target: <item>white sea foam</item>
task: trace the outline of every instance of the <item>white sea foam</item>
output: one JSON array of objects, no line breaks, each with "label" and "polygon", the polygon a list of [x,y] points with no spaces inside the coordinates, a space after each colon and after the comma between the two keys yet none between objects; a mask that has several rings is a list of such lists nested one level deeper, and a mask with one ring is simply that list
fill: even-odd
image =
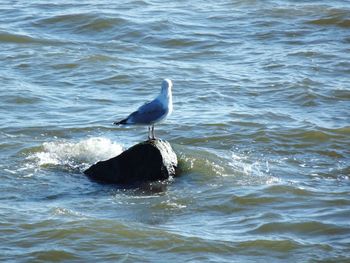
[{"label": "white sea foam", "polygon": [[279,182],[279,179],[270,173],[270,165],[268,160],[264,160],[263,158],[259,159],[255,159],[251,156],[234,152],[232,152],[231,156],[231,160],[229,164],[234,175],[239,175],[239,183],[244,184],[271,184]]},{"label": "white sea foam", "polygon": [[39,166],[50,165],[60,165],[67,166],[70,168],[75,168],[84,169],[88,166],[100,160],[105,160],[120,154],[122,151],[122,147],[120,144],[113,142],[109,139],[101,137],[93,137],[76,142],[66,141],[45,142],[42,146],[43,150],[28,157],[28,159],[37,161],[36,162]]}]

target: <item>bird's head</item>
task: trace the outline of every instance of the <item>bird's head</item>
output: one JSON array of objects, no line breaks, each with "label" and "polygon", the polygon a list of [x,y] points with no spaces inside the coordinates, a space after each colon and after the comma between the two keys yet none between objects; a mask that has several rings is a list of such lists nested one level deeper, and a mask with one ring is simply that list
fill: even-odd
[{"label": "bird's head", "polygon": [[169,79],[164,79],[162,82],[161,89],[161,93],[164,94],[170,94],[171,92],[171,90],[173,85],[171,80]]}]

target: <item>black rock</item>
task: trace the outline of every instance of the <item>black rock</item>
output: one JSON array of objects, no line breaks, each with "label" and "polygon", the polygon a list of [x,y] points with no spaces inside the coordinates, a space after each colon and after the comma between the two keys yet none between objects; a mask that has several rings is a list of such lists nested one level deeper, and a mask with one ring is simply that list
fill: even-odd
[{"label": "black rock", "polygon": [[103,183],[124,184],[135,184],[168,179],[170,177],[175,176],[177,165],[177,157],[170,144],[166,141],[156,139],[158,140],[151,140],[140,143],[133,146],[119,155],[108,160],[98,162],[83,172],[92,179]]}]

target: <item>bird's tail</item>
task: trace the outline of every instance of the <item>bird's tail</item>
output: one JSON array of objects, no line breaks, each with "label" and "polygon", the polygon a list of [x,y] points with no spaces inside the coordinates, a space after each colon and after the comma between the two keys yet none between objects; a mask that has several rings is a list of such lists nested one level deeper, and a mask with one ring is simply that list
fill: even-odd
[{"label": "bird's tail", "polygon": [[114,122],[113,124],[116,125],[126,124],[127,123],[127,119],[122,119],[124,120]]}]

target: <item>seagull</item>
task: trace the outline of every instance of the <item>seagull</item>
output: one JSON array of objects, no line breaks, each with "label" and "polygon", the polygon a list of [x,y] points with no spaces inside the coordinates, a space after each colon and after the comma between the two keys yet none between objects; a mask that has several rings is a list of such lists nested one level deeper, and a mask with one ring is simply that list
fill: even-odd
[{"label": "seagull", "polygon": [[161,91],[159,95],[155,99],[150,102],[146,103],[140,107],[134,112],[130,114],[127,118],[123,119],[124,120],[114,122],[115,125],[131,124],[138,125],[148,125],[148,140],[156,140],[154,129],[154,125],[164,120],[171,114],[173,109],[172,98],[172,87],[173,85],[171,79],[163,79],[161,86]]}]

